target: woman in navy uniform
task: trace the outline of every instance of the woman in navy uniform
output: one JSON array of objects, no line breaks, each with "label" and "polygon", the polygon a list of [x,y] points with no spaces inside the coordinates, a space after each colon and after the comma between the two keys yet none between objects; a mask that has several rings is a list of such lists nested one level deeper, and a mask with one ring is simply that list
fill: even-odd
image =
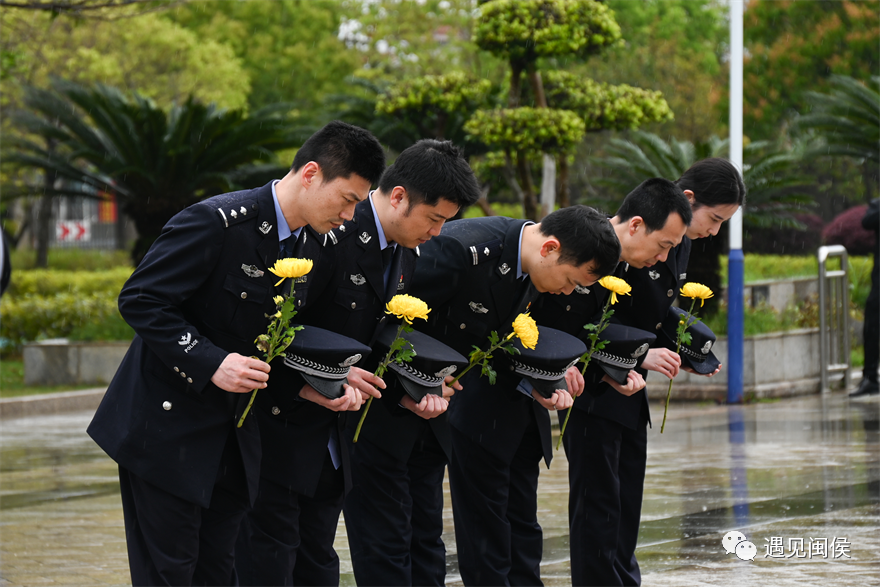
[{"label": "woman in navy uniform", "polygon": [[[235,427],[252,390],[268,387],[270,365],[248,356],[255,354],[254,339],[267,328],[267,314],[274,313],[275,277],[268,270],[278,258],[284,236],[297,235],[301,256],[316,256],[317,237],[305,225],[326,232],[352,216],[355,204],[364,198],[384,167],[384,151],[369,132],[337,121],[318,131],[299,150],[288,175],[261,188],[216,196],[192,206],[173,217],[120,293],[120,312],[137,334],[87,432],[118,464],[132,581],[136,585],[228,584],[233,578],[233,548],[239,525],[249,503],[256,497],[261,446],[255,417],[248,417],[241,428]],[[279,361],[271,385],[284,385],[284,370]],[[314,267],[310,280],[323,279],[320,266]],[[304,286],[297,289],[301,299],[308,298]]]},{"label": "woman in navy uniform", "polygon": [[[582,379],[574,367],[567,372],[568,390],[556,390],[550,398],[517,390],[522,377],[514,375],[502,361],[494,361],[498,377],[494,386],[474,368],[461,381],[463,388],[452,401],[449,412],[453,452],[449,467],[459,566],[464,584],[494,585],[517,584],[539,585],[542,535],[536,520],[538,465],[543,455],[548,464],[551,457],[549,409],[565,409],[582,389]],[[467,356],[475,345],[485,349],[490,331],[506,336],[517,314],[526,311],[539,292],[569,293],[577,286],[589,286],[612,270],[620,254],[617,240],[604,216],[586,206],[576,206],[549,214],[541,223],[498,217],[461,220],[448,224],[439,236],[423,247],[412,292],[432,307],[428,324],[415,326]]]},{"label": "woman in navy uniform", "polygon": [[[350,461],[350,438],[358,417],[344,418],[344,412],[358,410],[368,395],[380,396],[374,386],[385,388],[385,383],[364,369],[374,367],[382,357],[369,356],[352,368],[350,398],[329,399],[301,381],[298,385],[270,391],[258,407],[264,453],[259,496],[248,517],[247,534],[237,554],[243,585],[338,585],[339,562],[333,544],[344,497],[354,481],[356,503],[365,503],[364,509],[346,506],[346,522],[358,584],[409,584],[409,577],[401,578],[395,564],[410,521],[403,519],[401,500],[383,500],[392,487],[387,479],[392,474],[370,464],[367,457],[388,450],[388,440],[394,447],[408,442],[406,419],[388,417],[402,401],[412,419],[423,421],[407,409],[426,417],[445,411],[446,400],[430,398],[419,405],[392,396],[375,401]],[[309,290],[309,305],[295,317],[295,321],[343,334],[370,346],[387,320],[385,305],[394,295],[408,293],[421,244],[440,232],[443,223],[479,197],[479,187],[465,159],[450,141],[422,140],[402,152],[382,176],[377,190],[356,207],[354,218],[328,234],[325,256],[332,255],[332,278],[323,291]],[[361,553],[378,549],[382,553],[380,569],[371,575],[367,568],[378,563]],[[368,521],[378,515],[381,525]]]}]

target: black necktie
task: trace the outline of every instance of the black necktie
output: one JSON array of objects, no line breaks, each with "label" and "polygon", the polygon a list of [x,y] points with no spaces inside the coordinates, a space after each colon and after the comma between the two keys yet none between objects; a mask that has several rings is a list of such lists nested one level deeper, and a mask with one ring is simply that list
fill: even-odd
[{"label": "black necktie", "polygon": [[292,233],[290,236],[280,241],[279,248],[279,259],[287,258],[292,255],[294,246],[298,238]]}]

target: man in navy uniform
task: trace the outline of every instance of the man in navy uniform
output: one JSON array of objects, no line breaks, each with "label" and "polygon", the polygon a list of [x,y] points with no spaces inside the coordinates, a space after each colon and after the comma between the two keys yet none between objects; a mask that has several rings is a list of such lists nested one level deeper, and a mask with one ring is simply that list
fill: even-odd
[{"label": "man in navy uniform", "polygon": [[[256,418],[248,417],[241,428],[235,427],[252,390],[268,387],[270,365],[249,356],[256,354],[254,339],[267,328],[267,314],[275,313],[275,276],[268,271],[280,256],[317,257],[320,240],[305,225],[324,233],[352,218],[356,203],[367,198],[370,186],[384,170],[384,151],[368,131],[334,121],[313,135],[298,151],[289,174],[260,188],[217,196],[191,206],[172,218],[120,293],[120,312],[137,334],[87,432],[118,464],[132,582],[136,585],[229,584],[233,577],[233,549],[240,522],[257,491],[261,452]],[[318,264],[296,290],[297,299],[306,300],[308,284],[325,278]],[[284,369],[278,360],[269,387],[284,385]]]},{"label": "man in navy uniform", "polygon": [[[640,576],[634,554],[638,532],[646,458],[647,424],[650,420],[644,382],[645,369],[652,369],[672,377],[677,374],[681,362],[679,356],[666,348],[652,348],[643,357],[640,369],[629,373],[631,385],[624,388],[605,375],[601,380],[587,378],[587,393],[574,402],[563,440],[569,463],[570,494],[569,507],[572,580],[574,585],[634,585],[640,582]],[[621,247],[621,263],[614,273],[632,286],[631,296],[620,296],[611,320],[656,334],[684,279],[691,242],[684,236],[692,216],[690,204],[681,189],[671,181],[657,178],[645,181],[629,194],[610,223],[618,237]],[[540,323],[582,336],[584,323],[599,321],[608,291],[598,285],[588,290],[580,289],[568,296],[542,299],[535,316]]]},{"label": "man in navy uniform", "polygon": [[[382,476],[386,472],[374,467],[369,457],[384,450],[377,432],[386,428],[396,443],[414,442],[408,428],[396,426],[400,418],[385,417],[399,408],[415,419],[431,418],[446,411],[446,400],[433,395],[418,403],[398,395],[390,406],[383,398],[372,407],[350,467],[349,458],[349,435],[340,434],[346,419],[338,417],[340,412],[358,410],[368,394],[378,397],[384,382],[362,367],[377,365],[379,358],[374,356],[352,368],[351,387],[340,399],[327,398],[308,385],[295,386],[299,393],[277,388],[258,400],[264,454],[258,499],[248,517],[247,555],[250,570],[242,582],[255,585],[337,585],[339,580],[339,560],[332,546],[345,493],[354,476],[355,492],[367,501],[368,512],[345,511],[356,576],[361,585],[363,564],[357,544],[375,544],[375,538],[361,535],[381,531],[402,542],[408,520],[403,520],[400,501],[387,502],[383,493],[391,489]],[[348,336],[371,346],[386,320],[385,305],[394,295],[408,293],[420,246],[439,233],[444,223],[478,198],[480,190],[472,171],[458,149],[449,141],[423,140],[403,151],[384,174],[368,200],[358,205],[353,218],[329,234],[325,250],[335,258],[331,280],[320,296],[312,288],[308,307],[295,318],[298,323],[315,325]],[[383,527],[359,523],[369,515],[381,515]],[[383,584],[394,584],[398,577],[389,573],[376,580]],[[391,561],[398,551],[388,545],[387,555]]]},{"label": "man in navy uniform", "polygon": [[[549,463],[551,456],[549,410],[567,408],[582,389],[583,380],[574,366],[565,373],[569,390],[556,390],[546,398],[536,391],[528,395],[516,389],[522,378],[500,362],[496,366],[497,382],[493,385],[474,368],[461,380],[463,390],[456,394],[449,411],[453,453],[449,469],[459,566],[464,583],[470,585],[540,584],[542,536],[537,520],[537,481],[541,456]],[[414,280],[413,294],[425,300],[432,309],[427,325],[417,327],[467,356],[475,345],[487,349],[490,331],[507,336],[517,315],[526,311],[539,292],[570,293],[576,287],[586,287],[613,270],[619,256],[619,244],[605,216],[586,206],[575,206],[551,213],[539,223],[500,217],[461,220],[448,224],[439,236],[424,246]]]}]

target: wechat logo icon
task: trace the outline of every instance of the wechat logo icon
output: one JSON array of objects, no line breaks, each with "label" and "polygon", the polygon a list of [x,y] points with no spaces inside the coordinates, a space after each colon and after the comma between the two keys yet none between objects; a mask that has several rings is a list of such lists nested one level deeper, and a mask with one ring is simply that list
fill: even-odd
[{"label": "wechat logo icon", "polygon": [[753,561],[757,551],[757,547],[752,542],[748,541],[746,537],[743,533],[736,531],[730,531],[722,538],[722,544],[727,554],[733,553],[740,559],[746,561]]}]

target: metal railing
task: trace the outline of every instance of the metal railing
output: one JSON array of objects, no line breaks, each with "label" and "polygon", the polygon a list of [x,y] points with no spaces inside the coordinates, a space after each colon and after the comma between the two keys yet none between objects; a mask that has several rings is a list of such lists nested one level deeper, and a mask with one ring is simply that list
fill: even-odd
[{"label": "metal railing", "polygon": [[[819,284],[820,352],[821,374],[821,393],[829,391],[829,377],[831,373],[843,372],[843,385],[845,390],[849,385],[851,365],[850,349],[848,260],[846,248],[840,245],[822,246],[818,250]],[[836,257],[840,259],[840,269],[830,271],[827,266],[828,259]]]}]

